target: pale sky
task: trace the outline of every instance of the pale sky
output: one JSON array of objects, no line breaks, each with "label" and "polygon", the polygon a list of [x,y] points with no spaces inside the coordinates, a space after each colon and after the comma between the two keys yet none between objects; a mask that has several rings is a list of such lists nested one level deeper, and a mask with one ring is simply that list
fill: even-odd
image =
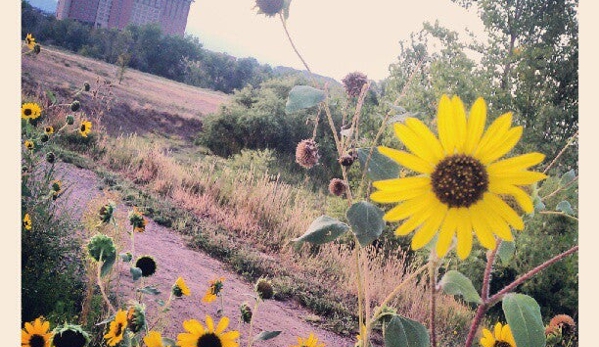
[{"label": "pale sky", "polygon": [[[484,26],[472,8],[469,12],[448,0],[420,0],[414,1],[384,0],[359,1],[355,0],[292,0],[288,28],[298,48],[314,72],[341,80],[348,72],[359,71],[366,73],[370,79],[379,80],[387,77],[389,64],[395,62],[400,51],[398,41],[409,39],[409,34],[420,30],[424,21],[434,22],[437,18],[441,25],[460,32],[465,40],[464,30],[467,26],[472,32],[483,34]],[[253,56],[262,63],[267,63],[273,66],[281,65],[304,69],[288,42],[279,19],[256,14],[255,0],[197,0],[191,5],[186,32],[198,37],[207,49],[226,52],[237,57]]]}]

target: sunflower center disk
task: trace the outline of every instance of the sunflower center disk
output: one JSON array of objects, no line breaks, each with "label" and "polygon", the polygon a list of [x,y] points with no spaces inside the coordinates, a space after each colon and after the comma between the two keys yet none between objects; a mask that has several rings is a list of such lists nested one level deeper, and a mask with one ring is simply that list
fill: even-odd
[{"label": "sunflower center disk", "polygon": [[30,109],[25,109],[24,112],[25,115],[28,116],[32,115],[32,110]]},{"label": "sunflower center disk", "polygon": [[222,347],[222,344],[220,339],[216,334],[212,333],[207,333],[199,337],[197,344],[197,347]]},{"label": "sunflower center disk", "polygon": [[440,201],[446,204],[451,208],[468,207],[480,200],[488,188],[489,181],[487,172],[484,166],[475,158],[465,155],[453,155],[445,158],[437,165],[431,176],[431,181],[434,193]]},{"label": "sunflower center disk", "polygon": [[502,341],[496,341],[494,345],[494,347],[512,347],[510,343]]},{"label": "sunflower center disk", "polygon": [[45,340],[43,336],[35,334],[36,335],[31,336],[29,343],[30,346],[33,347],[44,347],[45,345]]}]

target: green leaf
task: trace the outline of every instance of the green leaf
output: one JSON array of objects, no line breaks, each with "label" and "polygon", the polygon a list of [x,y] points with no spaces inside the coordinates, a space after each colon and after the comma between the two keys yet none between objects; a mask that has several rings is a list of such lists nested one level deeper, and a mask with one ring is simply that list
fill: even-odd
[{"label": "green leaf", "polygon": [[324,91],[308,86],[296,86],[290,91],[286,105],[285,112],[288,114],[296,111],[314,106],[321,102],[325,100],[326,96]]},{"label": "green leaf", "polygon": [[515,251],[515,242],[505,241],[503,241],[499,247],[497,254],[499,257],[503,265],[508,265],[509,263],[512,259],[514,255]]},{"label": "green leaf", "polygon": [[563,186],[569,183],[575,179],[576,178],[576,174],[573,168],[571,170],[563,174],[560,180],[560,186]]},{"label": "green leaf", "polygon": [[158,305],[162,307],[162,306],[166,305],[165,304],[164,300],[160,299],[156,299],[155,301]]},{"label": "green leaf", "polygon": [[342,222],[329,216],[323,215],[312,222],[307,231],[301,236],[292,240],[295,242],[308,242],[316,244],[323,244],[334,240],[341,235],[349,230],[349,226]]},{"label": "green leaf", "polygon": [[421,324],[415,321],[396,315],[395,314],[385,329],[385,347],[430,347],[430,338],[427,329]]},{"label": "green leaf", "polygon": [[559,211],[563,212],[566,214],[570,215],[574,215],[575,214],[569,202],[567,201],[562,201],[556,206],[556,210]]},{"label": "green leaf", "polygon": [[147,287],[139,288],[138,287],[137,291],[145,294],[156,295],[160,294],[161,292],[157,288],[150,286],[145,286]]},{"label": "green leaf", "polygon": [[546,209],[546,205],[542,202],[541,198],[537,195],[533,201],[534,207],[534,212],[538,212],[542,211]]},{"label": "green leaf", "polygon": [[[377,148],[374,148],[368,165],[367,174],[370,179],[374,181],[396,178],[399,177],[400,168],[398,164],[390,158],[380,153]],[[364,168],[368,157],[370,153],[370,148],[359,148],[357,151],[359,160],[362,168]]]},{"label": "green leaf", "polygon": [[445,293],[451,295],[461,295],[467,302],[476,303],[480,304],[482,301],[478,293],[474,287],[470,279],[458,271],[454,270],[451,270],[445,273],[439,284]]},{"label": "green leaf", "polygon": [[115,262],[116,258],[116,253],[113,253],[112,255],[108,257],[103,261],[102,266],[100,272],[100,276],[103,277],[109,273],[113,266]]},{"label": "green leaf", "polygon": [[127,253],[123,253],[119,254],[119,255],[123,262],[130,262],[132,259],[132,254],[128,252]]},{"label": "green leaf", "polygon": [[278,336],[281,332],[282,331],[264,331],[259,334],[256,335],[253,339],[254,342],[259,341],[264,341],[269,340]]},{"label": "green leaf", "polygon": [[141,277],[142,275],[142,270],[136,267],[131,267],[130,270],[130,272],[134,281],[135,281]]},{"label": "green leaf", "polygon": [[176,341],[172,339],[164,337],[162,337],[162,342],[165,347],[175,347],[176,345]]},{"label": "green leaf", "polygon": [[52,106],[53,105],[57,103],[57,100],[55,96],[52,91],[48,90],[46,90],[46,95],[51,102]]},{"label": "green leaf", "polygon": [[517,346],[536,347],[545,347],[545,341],[544,327],[539,306],[535,300],[531,297],[523,294],[512,293],[506,295],[503,299],[502,306],[504,314],[513,334]]},{"label": "green leaf", "polygon": [[366,246],[376,239],[381,235],[385,225],[383,218],[384,212],[382,210],[371,203],[362,200],[361,202],[355,203],[346,211],[346,216],[352,228],[352,231],[356,236],[362,246]]}]

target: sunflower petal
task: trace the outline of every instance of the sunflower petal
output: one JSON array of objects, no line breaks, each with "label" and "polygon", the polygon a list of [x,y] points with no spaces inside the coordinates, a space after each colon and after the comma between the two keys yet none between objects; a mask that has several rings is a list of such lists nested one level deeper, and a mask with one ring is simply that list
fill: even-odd
[{"label": "sunflower petal", "polygon": [[190,319],[192,320],[186,320],[183,322],[183,326],[185,330],[193,334],[203,334],[205,330],[202,324],[196,320],[194,319]]},{"label": "sunflower petal", "polygon": [[410,169],[417,172],[429,174],[433,171],[434,167],[429,163],[417,156],[407,152],[393,149],[388,147],[383,146],[379,146],[378,149],[380,153],[390,158],[395,161],[401,165]]},{"label": "sunflower petal", "polygon": [[436,249],[438,257],[444,257],[447,253],[451,245],[453,238],[455,234],[458,222],[457,209],[453,208],[449,208],[444,221],[442,225],[439,233],[439,237],[437,241]]},{"label": "sunflower petal", "polygon": [[425,221],[423,225],[420,228],[415,234],[412,240],[411,244],[413,249],[416,250],[421,248],[430,242],[434,236],[437,232],[441,224],[445,218],[448,209],[446,205],[439,203],[434,209],[431,218]]},{"label": "sunflower petal", "polygon": [[215,333],[218,334],[222,333],[226,329],[229,324],[229,318],[227,317],[222,317],[219,322],[216,328]]},{"label": "sunflower petal", "polygon": [[426,209],[421,213],[415,214],[405,221],[396,229],[395,234],[397,236],[404,236],[410,233],[417,228],[429,218],[433,213],[432,209]]},{"label": "sunflower petal", "polygon": [[383,190],[378,191],[371,194],[370,197],[371,200],[380,203],[391,203],[403,201],[412,199],[425,194],[425,193],[431,189],[425,186],[425,187],[407,190],[398,193],[393,191]]},{"label": "sunflower petal", "polygon": [[524,230],[524,224],[520,216],[500,198],[493,193],[489,192],[485,194],[484,199],[486,199],[496,213],[516,230]]},{"label": "sunflower petal", "polygon": [[455,129],[452,125],[453,119],[453,109],[451,101],[447,95],[443,95],[439,103],[437,115],[437,125],[439,137],[441,143],[444,149],[446,154],[454,154],[455,144]]},{"label": "sunflower petal", "polygon": [[493,174],[500,175],[504,173],[508,173],[516,171],[524,170],[540,163],[545,159],[545,155],[537,152],[533,152],[502,160],[491,164],[487,167],[489,174]]},{"label": "sunflower petal", "polygon": [[438,139],[429,128],[429,127],[417,118],[410,117],[405,120],[406,126],[410,128],[416,135],[420,139],[419,144],[422,146],[427,146],[432,154],[435,161],[436,162],[443,158],[444,154],[441,144]]},{"label": "sunflower petal", "polygon": [[422,176],[415,176],[411,177],[390,179],[378,181],[373,182],[373,186],[378,189],[388,191],[396,192],[400,192],[413,189],[417,189],[422,187],[426,187],[430,185],[430,177]]},{"label": "sunflower petal", "polygon": [[472,226],[477,237],[482,246],[490,250],[495,249],[496,245],[496,241],[494,237],[491,229],[486,220],[484,216],[486,212],[481,208],[483,206],[479,203],[478,203],[470,207],[470,211]]},{"label": "sunflower petal", "polygon": [[514,148],[522,136],[523,128],[522,126],[520,126],[509,129],[501,142],[498,142],[493,146],[485,150],[481,151],[479,158],[483,164],[487,164],[492,162],[496,160],[504,155]]},{"label": "sunflower petal", "polygon": [[477,148],[475,149],[474,156],[478,158],[483,157],[489,153],[484,152],[489,148],[494,147],[498,143],[502,142],[506,133],[510,129],[512,120],[512,113],[506,113],[497,118],[489,127],[483,135],[481,139]]},{"label": "sunflower petal", "polygon": [[485,211],[485,213],[481,214],[481,217],[485,219],[487,223],[487,225],[491,228],[492,232],[500,238],[505,241],[513,241],[513,236],[510,228],[508,223],[503,219],[491,208],[487,207],[487,203],[484,199],[479,203],[481,206],[481,210]]},{"label": "sunflower petal", "polygon": [[425,143],[412,129],[405,125],[401,123],[395,123],[394,126],[395,134],[408,149],[414,154],[425,161],[433,165],[438,161],[436,156]]},{"label": "sunflower petal", "polygon": [[489,190],[494,193],[499,194],[507,194],[513,196],[516,200],[524,212],[531,213],[534,209],[533,203],[530,195],[520,188],[514,185],[508,184],[499,184],[496,182],[492,182],[489,186]]},{"label": "sunflower petal", "polygon": [[478,98],[474,103],[471,108],[467,123],[467,130],[466,139],[464,145],[464,154],[472,154],[474,150],[477,146],[481,138],[484,131],[484,127],[486,122],[486,106],[485,102],[483,98]]},{"label": "sunflower petal", "polygon": [[494,327],[494,335],[496,339],[501,339],[502,324],[498,322]]},{"label": "sunflower petal", "polygon": [[467,258],[471,251],[472,247],[472,225],[470,217],[470,211],[465,208],[459,208],[458,211],[457,238],[457,253],[460,259],[463,260]]},{"label": "sunflower petal", "polygon": [[453,114],[453,124],[452,124],[455,128],[455,132],[456,136],[455,141],[456,149],[458,153],[464,153],[464,145],[467,135],[467,124],[465,108],[463,103],[461,99],[457,96],[453,96],[451,102],[452,100]]},{"label": "sunflower petal", "polygon": [[212,317],[208,315],[206,315],[205,324],[206,322],[206,330],[209,332],[214,332],[214,323]]},{"label": "sunflower petal", "polygon": [[547,175],[538,172],[528,171],[522,171],[518,172],[503,173],[503,175],[489,174],[490,182],[504,185],[507,184],[523,186],[532,184],[540,181],[548,177]]},{"label": "sunflower petal", "polygon": [[432,192],[430,192],[420,198],[408,200],[399,205],[396,206],[387,212],[383,217],[384,220],[390,222],[402,220],[407,218],[412,215],[415,215],[419,213],[428,206],[433,203],[435,198]]}]

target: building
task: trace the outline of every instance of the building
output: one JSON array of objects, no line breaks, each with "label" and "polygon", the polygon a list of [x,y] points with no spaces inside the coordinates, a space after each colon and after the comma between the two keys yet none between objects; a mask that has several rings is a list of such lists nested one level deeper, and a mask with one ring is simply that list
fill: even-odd
[{"label": "building", "polygon": [[57,19],[64,19],[69,18],[92,24],[98,27],[123,29],[129,24],[134,24],[141,25],[149,23],[157,23],[161,26],[163,33],[170,35],[183,35],[185,31],[189,11],[192,0],[59,0],[57,6],[56,15]]}]

